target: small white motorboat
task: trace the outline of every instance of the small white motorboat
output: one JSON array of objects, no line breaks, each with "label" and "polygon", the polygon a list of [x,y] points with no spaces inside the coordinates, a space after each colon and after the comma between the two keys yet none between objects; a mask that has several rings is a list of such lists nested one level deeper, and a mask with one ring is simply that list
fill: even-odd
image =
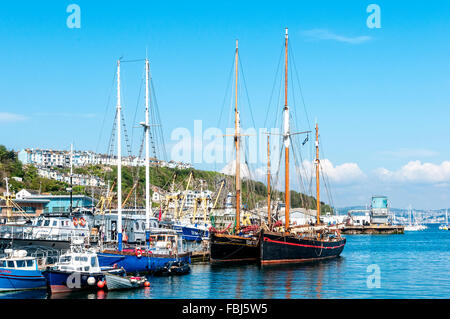
[{"label": "small white motorboat", "polygon": [[108,291],[113,290],[131,289],[149,286],[149,284],[146,278],[142,276],[143,277],[131,276],[122,276],[109,273],[105,273],[104,275],[106,283],[106,287]]}]

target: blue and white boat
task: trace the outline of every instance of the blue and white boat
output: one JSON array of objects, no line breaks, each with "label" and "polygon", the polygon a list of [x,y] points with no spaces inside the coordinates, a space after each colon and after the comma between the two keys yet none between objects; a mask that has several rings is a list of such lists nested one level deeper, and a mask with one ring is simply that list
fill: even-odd
[{"label": "blue and white boat", "polygon": [[24,250],[16,250],[6,249],[5,252],[8,256],[0,259],[0,291],[14,291],[21,290],[42,289],[46,289],[46,279],[38,268],[38,264],[36,258],[32,257],[27,257],[27,252]]},{"label": "blue and white boat", "polygon": [[208,224],[200,224],[194,223],[196,224],[186,223],[174,223],[173,227],[174,231],[175,229],[179,235],[181,235],[184,240],[190,241],[194,241],[199,242],[203,240],[208,240],[209,236]]},{"label": "blue and white boat", "polygon": [[71,242],[71,247],[69,251],[61,255],[57,263],[43,272],[43,274],[48,281],[48,285],[52,293],[69,292],[88,289],[93,290],[101,289],[104,287],[105,275],[108,272],[119,274],[125,273],[122,269],[113,269],[109,267],[100,267],[96,251],[91,248],[85,248],[84,243],[84,239],[74,238]]},{"label": "blue and white boat", "polygon": [[182,240],[174,230],[161,229],[159,232],[155,232],[150,235],[149,245],[147,247],[131,246],[124,246],[122,250],[112,249],[104,249],[98,253],[99,264],[103,267],[109,267],[122,268],[128,273],[151,273],[156,272],[163,268],[168,261],[182,261],[187,263],[191,263],[191,252],[185,250],[182,244]]},{"label": "blue and white boat", "polygon": [[110,249],[101,247],[98,256],[100,266],[111,266],[122,267],[128,273],[146,273],[155,271],[161,268],[168,262],[174,260],[178,260],[185,261],[190,263],[190,253],[182,251],[181,238],[177,235],[176,231],[164,230],[155,234],[150,228],[151,209],[149,161],[149,82],[149,63],[147,58],[145,64],[146,86],[146,95],[145,122],[140,123],[144,127],[145,137],[145,218],[145,248],[143,249],[136,245],[132,246],[123,243],[128,242],[128,238],[123,237],[124,228],[122,221],[122,175],[121,171],[122,167],[121,146],[121,126],[120,71],[120,59],[117,63],[117,112],[116,110],[117,132],[117,226],[117,245]]}]

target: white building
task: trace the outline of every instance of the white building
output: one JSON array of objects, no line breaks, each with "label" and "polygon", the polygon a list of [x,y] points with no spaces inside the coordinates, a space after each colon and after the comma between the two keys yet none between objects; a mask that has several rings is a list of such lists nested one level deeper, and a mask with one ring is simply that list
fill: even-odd
[{"label": "white building", "polygon": [[[70,167],[70,151],[64,151],[41,149],[31,149],[27,148],[18,152],[18,159],[24,164],[32,164],[47,167]],[[104,154],[100,154],[89,151],[74,151],[72,155],[72,162],[74,166],[99,165],[117,165],[117,157]],[[184,169],[192,168],[191,164],[172,161],[166,162],[151,157],[150,162],[150,166],[157,166]],[[122,157],[122,165],[127,166],[145,166],[145,159],[134,156],[129,156],[127,157]]]}]

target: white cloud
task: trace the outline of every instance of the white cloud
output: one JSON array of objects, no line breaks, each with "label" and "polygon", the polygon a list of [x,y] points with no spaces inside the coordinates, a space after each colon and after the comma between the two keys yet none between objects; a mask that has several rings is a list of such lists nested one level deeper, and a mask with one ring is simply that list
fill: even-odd
[{"label": "white cloud", "polygon": [[[356,163],[345,163],[335,166],[329,159],[321,159],[321,169],[320,174],[325,174],[329,181],[334,184],[345,185],[351,183],[360,182],[364,180],[366,176]],[[297,174],[301,174],[304,181],[308,184],[311,178],[315,184],[315,166],[314,162],[304,160],[302,166],[297,169]],[[266,167],[255,169],[254,175],[260,180],[265,180],[266,176]],[[278,175],[280,179],[279,183],[284,185],[284,172]],[[291,183],[298,183],[298,178],[291,175]],[[275,176],[276,174],[272,169],[272,175]]]},{"label": "white cloud", "polygon": [[28,119],[26,116],[19,114],[12,113],[6,112],[0,112],[0,122],[14,122],[23,121]]},{"label": "white cloud", "polygon": [[422,183],[427,183],[436,184],[441,183],[450,182],[450,161],[444,161],[440,164],[426,163],[417,160],[409,162],[398,170],[394,171],[391,171],[385,168],[380,168],[375,171],[376,175],[383,181],[403,182]]},{"label": "white cloud", "polygon": [[[236,160],[231,160],[220,172],[223,174],[231,175],[235,175],[236,171]],[[250,171],[248,167],[245,163],[241,162],[240,165],[240,174],[241,178],[250,178]]]},{"label": "white cloud", "polygon": [[[344,184],[351,183],[365,179],[366,175],[362,171],[356,163],[342,163],[344,164],[334,166],[330,160],[326,159],[321,159],[321,173],[323,173],[333,182],[339,184]],[[311,172],[314,168],[312,162],[304,161],[304,165],[306,170]]]},{"label": "white cloud", "polygon": [[354,44],[358,44],[366,42],[371,40],[372,38],[369,36],[356,36],[352,37],[340,35],[334,33],[328,30],[324,29],[313,29],[311,30],[303,31],[302,34],[312,39],[325,40],[332,40],[345,43]]}]

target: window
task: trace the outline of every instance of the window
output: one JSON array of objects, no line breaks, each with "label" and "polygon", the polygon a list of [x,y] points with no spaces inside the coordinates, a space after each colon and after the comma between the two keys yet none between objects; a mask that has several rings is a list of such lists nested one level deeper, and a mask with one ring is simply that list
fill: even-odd
[{"label": "window", "polygon": [[14,261],[8,261],[8,263],[7,263],[9,268],[15,268]]},{"label": "window", "polygon": [[57,226],[57,220],[54,220],[52,226]]},{"label": "window", "polygon": [[27,213],[31,214],[35,214],[36,210],[36,208],[34,207],[23,207],[23,210]]},{"label": "window", "polygon": [[43,221],[42,220],[38,220],[36,226],[41,226]]},{"label": "window", "polygon": [[33,267],[34,265],[34,261],[32,260],[28,260],[26,261],[27,267]]},{"label": "window", "polygon": [[25,260],[16,260],[16,264],[18,268],[22,268],[26,266],[24,265],[26,265]]},{"label": "window", "polygon": [[95,257],[91,257],[91,267],[96,267],[97,265],[97,261]]},{"label": "window", "polygon": [[6,267],[6,261],[2,260],[1,262],[0,260],[0,267]]},{"label": "window", "polygon": [[139,230],[139,223],[137,222],[135,222],[135,225],[136,231]]},{"label": "window", "polygon": [[64,256],[60,257],[60,262],[62,263],[67,262],[67,263],[71,261],[71,256]]},{"label": "window", "polygon": [[50,222],[50,220],[45,220],[44,222],[44,226],[49,226]]}]

